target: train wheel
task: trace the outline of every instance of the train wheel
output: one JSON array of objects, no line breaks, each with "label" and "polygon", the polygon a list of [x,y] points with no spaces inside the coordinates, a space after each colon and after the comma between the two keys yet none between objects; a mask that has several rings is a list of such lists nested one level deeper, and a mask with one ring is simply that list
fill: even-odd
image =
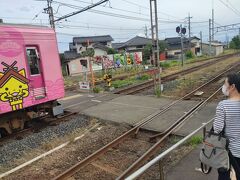
[{"label": "train wheel", "polygon": [[4,128],[0,128],[0,138],[6,137],[8,134],[8,133]]}]

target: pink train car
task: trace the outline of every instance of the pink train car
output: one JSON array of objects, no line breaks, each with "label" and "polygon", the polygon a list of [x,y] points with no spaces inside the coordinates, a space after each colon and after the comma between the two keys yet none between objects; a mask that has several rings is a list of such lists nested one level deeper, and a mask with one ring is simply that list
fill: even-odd
[{"label": "pink train car", "polygon": [[51,28],[38,26],[22,25],[0,24],[0,133],[10,133],[16,129],[22,129],[26,120],[33,118],[33,116],[38,116],[40,111],[43,112],[53,113],[53,108],[57,106],[56,100],[60,98],[64,97],[64,83],[61,70],[61,67],[57,45],[55,32]]}]

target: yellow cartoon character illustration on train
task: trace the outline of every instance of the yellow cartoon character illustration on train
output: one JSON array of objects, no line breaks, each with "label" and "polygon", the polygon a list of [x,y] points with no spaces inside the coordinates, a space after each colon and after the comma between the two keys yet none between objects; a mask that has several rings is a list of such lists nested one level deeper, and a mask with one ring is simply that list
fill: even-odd
[{"label": "yellow cartoon character illustration on train", "polygon": [[3,67],[3,72],[0,72],[0,101],[7,102],[11,105],[13,111],[15,110],[22,109],[23,107],[23,99],[29,95],[29,87],[28,85],[29,81],[26,77],[26,73],[24,69],[22,69],[18,71],[18,67],[13,67],[18,63],[14,60],[13,64],[9,65],[3,62],[1,64],[6,67],[4,69]]}]

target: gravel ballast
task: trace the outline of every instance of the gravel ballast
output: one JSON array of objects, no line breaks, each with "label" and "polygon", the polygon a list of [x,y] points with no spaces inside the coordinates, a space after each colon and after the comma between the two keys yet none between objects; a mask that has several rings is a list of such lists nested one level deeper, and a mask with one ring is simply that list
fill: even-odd
[{"label": "gravel ballast", "polygon": [[75,116],[68,117],[70,121],[63,122],[56,126],[49,126],[36,133],[32,133],[29,135],[20,140],[13,140],[9,142],[4,144],[0,149],[0,167],[12,167],[16,166],[12,162],[16,159],[17,159],[21,157],[28,152],[39,147],[45,143],[46,143],[54,139],[63,137],[68,134],[74,132],[76,129],[86,127],[89,123],[89,121],[87,117],[79,115],[75,115]]}]

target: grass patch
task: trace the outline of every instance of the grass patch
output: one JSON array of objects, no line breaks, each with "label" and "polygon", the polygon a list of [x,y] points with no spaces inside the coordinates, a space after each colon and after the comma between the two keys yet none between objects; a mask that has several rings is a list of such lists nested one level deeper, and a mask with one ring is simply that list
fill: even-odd
[{"label": "grass patch", "polygon": [[188,145],[195,147],[200,144],[202,143],[203,139],[203,137],[199,135],[198,136],[194,136],[190,138],[187,142],[187,146]]},{"label": "grass patch", "polygon": [[112,86],[115,88],[119,88],[124,87],[138,83],[141,83],[139,82],[145,81],[151,78],[151,76],[147,74],[144,74],[136,77],[132,77],[127,79],[121,80],[116,80],[112,82]]},{"label": "grass patch", "polygon": [[177,88],[179,92],[179,93],[183,95],[184,94],[189,90],[193,90],[195,86],[196,80],[190,77],[190,78],[187,79],[187,78],[182,79],[178,82],[180,82],[177,87]]},{"label": "grass patch", "polygon": [[133,84],[137,81],[134,79],[127,79],[123,80],[117,80],[112,82],[112,86],[115,88],[118,88],[128,86]]},{"label": "grass patch", "polygon": [[159,88],[158,86],[155,90],[155,94],[157,97],[158,98],[162,97],[161,96],[160,86]]},{"label": "grass patch", "polygon": [[138,79],[143,81],[146,80],[150,79],[150,75],[146,74],[144,74],[139,77],[138,78]]},{"label": "grass patch", "polygon": [[103,90],[99,87],[97,86],[96,85],[93,89],[94,94],[95,93],[98,93]]},{"label": "grass patch", "polygon": [[171,144],[175,144],[181,140],[181,138],[176,136],[173,136],[171,139]]}]

